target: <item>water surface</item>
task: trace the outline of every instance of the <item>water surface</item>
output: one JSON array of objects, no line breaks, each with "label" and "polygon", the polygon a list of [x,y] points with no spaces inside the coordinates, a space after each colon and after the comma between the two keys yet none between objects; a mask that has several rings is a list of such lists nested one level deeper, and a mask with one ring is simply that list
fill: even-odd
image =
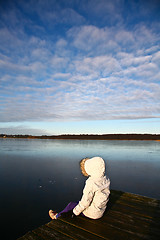
[{"label": "water surface", "polygon": [[[13,240],[31,230],[49,221],[48,212],[50,208],[59,211],[70,201],[77,201],[80,199],[85,179],[81,174],[79,167],[79,161],[85,157],[101,156],[106,162],[106,172],[111,180],[111,188],[143,195],[160,199],[160,191],[159,187],[160,179],[160,142],[152,141],[106,141],[84,140],[57,140],[27,139],[0,139],[0,208],[2,223],[2,228],[5,233],[7,240]],[[11,221],[10,231],[7,231],[9,221]]]}]

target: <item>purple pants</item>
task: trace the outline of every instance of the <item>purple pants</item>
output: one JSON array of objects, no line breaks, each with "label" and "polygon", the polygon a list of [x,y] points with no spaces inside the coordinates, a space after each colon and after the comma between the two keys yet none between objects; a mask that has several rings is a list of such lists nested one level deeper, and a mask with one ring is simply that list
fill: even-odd
[{"label": "purple pants", "polygon": [[[56,217],[58,218],[59,217],[64,213],[66,213],[74,209],[78,204],[78,202],[70,202],[65,208],[65,209],[58,213]],[[85,216],[84,215],[83,212],[81,215]]]}]

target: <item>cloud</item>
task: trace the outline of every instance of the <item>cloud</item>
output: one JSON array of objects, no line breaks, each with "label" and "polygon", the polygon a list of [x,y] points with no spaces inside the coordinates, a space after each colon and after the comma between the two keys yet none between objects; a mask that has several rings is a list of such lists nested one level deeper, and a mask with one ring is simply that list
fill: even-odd
[{"label": "cloud", "polygon": [[[71,28],[68,32],[67,34],[69,39],[72,41],[73,45],[74,46],[79,49],[86,51],[91,51],[94,47],[94,52],[99,50],[99,53],[103,47],[103,51],[105,47],[107,51],[109,48],[113,48],[109,50],[113,50],[117,45],[115,41],[114,42],[113,33],[115,31],[107,27],[103,28],[99,28],[95,26],[91,25],[86,26],[76,27]],[[109,43],[109,47],[108,45]]]},{"label": "cloud", "polygon": [[[38,121],[67,121],[72,120],[76,121],[83,120],[126,119],[155,118],[159,117],[159,97],[160,87],[159,82],[160,74],[159,70],[160,56],[160,51],[158,43],[159,39],[159,33],[153,21],[152,28],[144,23],[136,23],[132,28],[123,23],[121,1],[116,0],[116,6],[121,7],[117,9],[112,1],[102,1],[95,1],[92,6],[93,1],[87,1],[86,6],[82,0],[82,5],[75,10],[71,0],[68,6],[63,7],[55,0],[50,6],[49,1],[44,2],[40,0],[37,7],[34,1],[25,1],[18,3],[19,9],[14,12],[15,6],[10,10],[8,10],[8,16],[12,21],[12,25],[7,21],[7,12],[1,16],[0,43],[0,71],[1,75],[0,80],[0,122]],[[89,14],[93,16],[97,16],[97,24],[92,24],[86,17],[85,13],[90,8]],[[105,12],[109,13],[110,23],[104,26],[105,18]],[[59,24],[64,26],[55,31],[55,26]],[[103,24],[98,24],[100,19],[103,19]],[[110,24],[119,20],[119,24]],[[99,16],[102,11],[102,18]],[[24,11],[19,11],[21,7]]]},{"label": "cloud", "polygon": [[[92,57],[79,57],[77,61],[77,56],[71,61],[68,59],[56,56],[51,56],[49,60],[52,64],[50,65],[52,74],[50,74],[42,82],[34,77],[31,78],[25,74],[26,70],[37,71],[40,65],[32,64],[26,68],[19,66],[8,64],[8,68],[16,68],[19,72],[19,76],[11,77],[9,74],[2,77],[2,82],[6,83],[1,90],[2,93],[8,95],[7,101],[2,99],[0,110],[1,112],[1,122],[12,121],[51,121],[76,120],[89,120],[94,119],[98,120],[105,119],[125,119],[154,118],[158,117],[158,110],[156,106],[158,104],[160,85],[156,83],[151,82],[150,77],[154,77],[155,72],[157,69],[155,62],[159,59],[158,54],[137,56],[136,53],[128,54],[130,53],[121,52],[114,57],[107,55]],[[68,68],[68,72],[64,73],[60,71],[66,66],[72,64],[71,71]],[[145,77],[145,81],[140,79],[141,76]],[[152,58],[155,63],[152,63]]]},{"label": "cloud", "polygon": [[103,77],[110,74],[114,74],[114,72],[117,72],[121,70],[121,68],[118,61],[114,58],[110,56],[106,56],[106,55],[104,56],[90,57],[86,57],[80,60],[76,60],[74,63],[75,69],[75,71],[84,75],[92,75],[92,79],[96,79],[101,76],[103,76]]},{"label": "cloud", "polygon": [[120,44],[122,45],[120,46],[125,46],[129,44],[134,44],[135,40],[133,32],[125,30],[126,29],[122,29],[120,30],[115,34],[116,42]]},{"label": "cloud", "polygon": [[136,53],[129,53],[123,52],[119,52],[117,55],[117,56],[120,60],[121,64],[122,65],[126,67],[133,66],[137,66],[145,63],[145,64],[150,62],[152,58],[152,56],[150,55],[141,55],[135,56],[134,54]]},{"label": "cloud", "polygon": [[89,17],[87,18],[88,22],[92,22],[96,26],[98,21],[99,25],[104,26],[106,25],[106,23],[109,25],[117,24],[121,22],[123,22],[122,21],[123,1],[119,0],[111,1],[113,0],[106,0],[108,1],[102,0],[93,0],[95,1],[89,0],[88,1],[82,0],[84,1],[80,1],[79,7],[81,11],[83,11],[85,16]]},{"label": "cloud", "polygon": [[29,135],[37,136],[40,135],[48,135],[50,134],[46,131],[42,129],[34,128],[26,125],[16,124],[16,126],[12,125],[8,125],[5,127],[0,127],[0,133],[3,134],[19,135],[26,135],[24,134]]},{"label": "cloud", "polygon": [[154,30],[154,28],[150,28],[143,24],[137,24],[133,29],[127,30],[124,25],[115,26],[111,27],[106,26],[101,28],[96,26],[90,25],[86,25],[78,27],[74,27],[67,31],[67,35],[69,39],[73,46],[90,55],[94,55],[115,54],[118,52],[123,51],[128,53],[136,51],[143,49],[143,52],[147,48],[151,48],[151,44],[153,49],[158,44],[159,40],[159,33]]},{"label": "cloud", "polygon": [[66,2],[53,0],[51,1],[46,0],[46,2],[39,0],[35,2],[34,0],[33,0],[26,1],[20,1],[18,4],[23,11],[28,15],[34,16],[36,20],[42,22],[46,29],[50,29],[50,30],[55,27],[61,25],[59,26],[63,27],[63,24],[70,25],[74,24],[75,25],[79,25],[84,23],[85,22],[85,18],[73,8],[74,2],[70,4],[71,3],[66,4]]},{"label": "cloud", "polygon": [[81,24],[85,22],[85,18],[78,13],[76,11],[71,8],[67,8],[63,9],[60,13],[57,14],[58,20],[58,21],[62,21],[60,22],[70,24],[72,25],[74,22],[74,26],[76,23],[77,25]]}]

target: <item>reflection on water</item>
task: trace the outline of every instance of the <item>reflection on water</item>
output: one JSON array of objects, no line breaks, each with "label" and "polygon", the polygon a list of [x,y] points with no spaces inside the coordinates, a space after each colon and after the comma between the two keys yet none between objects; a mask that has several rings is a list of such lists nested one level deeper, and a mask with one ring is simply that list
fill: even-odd
[{"label": "reflection on water", "polygon": [[159,184],[160,180],[160,142],[150,141],[112,141],[70,140],[43,140],[13,139],[0,139],[0,187],[1,191],[0,200],[0,205],[1,219],[3,219],[3,224],[2,229],[6,232],[5,228],[8,224],[9,219],[12,219],[12,225],[6,239],[13,240],[22,235],[26,232],[36,227],[49,221],[48,210],[51,208],[58,211],[64,207],[70,201],[76,201],[80,199],[85,179],[81,174],[79,168],[79,161],[85,157],[101,156],[106,161],[107,173],[111,180],[111,188],[119,190],[131,192],[151,197],[160,198]]}]

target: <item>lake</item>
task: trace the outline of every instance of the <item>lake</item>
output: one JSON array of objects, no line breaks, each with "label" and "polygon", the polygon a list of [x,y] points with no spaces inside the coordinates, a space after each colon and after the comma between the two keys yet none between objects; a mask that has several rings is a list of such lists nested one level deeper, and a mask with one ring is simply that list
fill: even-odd
[{"label": "lake", "polygon": [[82,158],[89,157],[100,156],[106,161],[106,172],[111,181],[111,189],[120,190],[160,199],[160,142],[154,141],[111,141],[107,140],[103,141],[89,140],[53,140],[31,139],[4,139],[0,138],[0,200],[1,226],[1,236],[6,236],[6,240],[13,240],[21,236],[27,232],[49,221],[48,210],[51,209],[59,211],[64,208],[67,203],[71,201],[77,201],[81,198],[82,192],[86,178],[82,176],[79,167],[79,162]]}]

